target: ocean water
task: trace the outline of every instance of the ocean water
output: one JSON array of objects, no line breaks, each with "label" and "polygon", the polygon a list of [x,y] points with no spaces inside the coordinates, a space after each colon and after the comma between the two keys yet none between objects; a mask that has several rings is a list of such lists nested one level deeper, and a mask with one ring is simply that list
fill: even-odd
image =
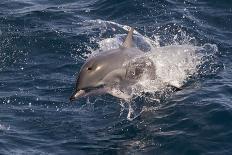
[{"label": "ocean water", "polygon": [[[228,155],[232,154],[232,22],[232,0],[103,0],[0,0],[0,7],[0,146],[0,154],[6,155],[11,154],[66,155],[83,155],[92,154],[119,155],[128,154],[141,155]],[[182,87],[181,91],[168,91],[159,81],[152,81],[145,78],[132,86],[133,99],[129,103],[109,95],[93,96],[70,103],[69,98],[75,86],[75,79],[81,67],[87,58],[97,53],[110,49],[117,48],[122,42],[130,27],[135,27],[134,46],[141,49],[156,65],[157,76],[163,81]]]}]

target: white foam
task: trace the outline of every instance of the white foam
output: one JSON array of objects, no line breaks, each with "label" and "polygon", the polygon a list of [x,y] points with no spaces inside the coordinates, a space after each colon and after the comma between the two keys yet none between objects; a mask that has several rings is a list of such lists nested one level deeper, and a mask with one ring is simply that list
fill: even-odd
[{"label": "white foam", "polygon": [[0,130],[3,131],[10,130],[10,126],[6,126],[2,124],[0,124]]}]

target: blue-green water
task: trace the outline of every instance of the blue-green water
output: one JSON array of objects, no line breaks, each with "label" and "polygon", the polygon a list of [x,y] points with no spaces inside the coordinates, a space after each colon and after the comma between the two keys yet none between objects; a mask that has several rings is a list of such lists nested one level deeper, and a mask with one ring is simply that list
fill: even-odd
[{"label": "blue-green water", "polygon": [[[228,0],[147,0],[143,1],[139,0],[49,0],[0,0],[0,7],[0,144],[0,154],[75,154],[79,155],[92,154],[129,154],[172,155],[176,154],[195,155],[201,154],[208,155],[228,155],[232,154],[232,25],[232,1]],[[85,60],[85,56],[99,48],[99,42],[128,32],[124,28],[128,25],[134,27],[141,35],[154,41],[162,47],[179,44],[189,44],[200,47],[205,45],[205,50],[200,51],[202,55],[209,55],[203,58],[204,64],[199,65],[196,76],[188,81],[183,90],[169,94],[168,97],[156,97],[161,101],[146,100],[141,97],[133,102],[137,105],[151,109],[141,113],[138,117],[131,121],[127,120],[128,109],[122,110],[121,101],[109,95],[105,95],[81,99],[73,103],[69,103],[69,98],[74,88],[76,74]]]}]

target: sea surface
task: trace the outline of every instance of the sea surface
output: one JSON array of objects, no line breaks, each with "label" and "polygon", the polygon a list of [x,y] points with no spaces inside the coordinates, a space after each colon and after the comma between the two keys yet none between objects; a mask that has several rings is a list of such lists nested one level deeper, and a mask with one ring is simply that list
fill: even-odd
[{"label": "sea surface", "polygon": [[[112,155],[224,155],[232,155],[232,0],[227,0],[0,0],[0,155],[80,155],[96,154]],[[108,94],[84,98],[70,103],[69,98],[75,88],[76,76],[86,59],[90,56],[105,50],[116,48],[121,44],[130,27],[135,27],[134,46],[148,53],[149,57],[156,63],[157,71],[161,79],[180,85],[183,89],[177,92],[157,89],[157,83],[144,79],[134,86],[133,98],[129,103]]]}]

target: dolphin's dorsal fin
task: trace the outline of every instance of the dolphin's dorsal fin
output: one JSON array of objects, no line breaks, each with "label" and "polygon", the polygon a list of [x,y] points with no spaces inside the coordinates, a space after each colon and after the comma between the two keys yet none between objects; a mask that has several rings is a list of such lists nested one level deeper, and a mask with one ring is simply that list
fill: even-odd
[{"label": "dolphin's dorsal fin", "polygon": [[127,35],[127,36],[122,46],[128,48],[132,47],[132,39],[134,28],[131,28]]}]

